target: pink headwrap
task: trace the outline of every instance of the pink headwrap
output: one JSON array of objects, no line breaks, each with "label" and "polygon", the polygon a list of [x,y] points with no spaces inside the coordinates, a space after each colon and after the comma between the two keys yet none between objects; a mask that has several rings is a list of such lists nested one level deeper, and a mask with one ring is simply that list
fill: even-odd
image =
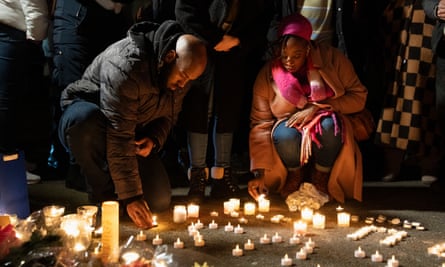
[{"label": "pink headwrap", "polygon": [[311,24],[307,18],[302,15],[298,13],[295,13],[290,15],[283,18],[278,29],[278,36],[281,37],[284,35],[292,35],[300,37],[308,41],[310,41],[310,40],[312,33],[312,28]]}]

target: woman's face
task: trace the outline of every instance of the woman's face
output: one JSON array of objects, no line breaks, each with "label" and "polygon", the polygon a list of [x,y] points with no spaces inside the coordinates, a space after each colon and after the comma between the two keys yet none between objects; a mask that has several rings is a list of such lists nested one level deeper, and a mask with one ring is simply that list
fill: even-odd
[{"label": "woman's face", "polygon": [[305,64],[307,56],[309,52],[309,47],[307,41],[301,38],[290,37],[286,40],[285,40],[281,48],[281,62],[286,70],[292,73],[297,72]]}]

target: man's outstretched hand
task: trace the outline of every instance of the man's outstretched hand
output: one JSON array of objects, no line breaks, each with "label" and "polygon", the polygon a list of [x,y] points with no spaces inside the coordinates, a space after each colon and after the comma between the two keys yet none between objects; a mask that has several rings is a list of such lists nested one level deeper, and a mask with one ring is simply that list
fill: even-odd
[{"label": "man's outstretched hand", "polygon": [[136,225],[138,227],[143,229],[147,229],[153,227],[153,223],[152,214],[145,200],[141,199],[128,203],[126,208],[129,216]]}]

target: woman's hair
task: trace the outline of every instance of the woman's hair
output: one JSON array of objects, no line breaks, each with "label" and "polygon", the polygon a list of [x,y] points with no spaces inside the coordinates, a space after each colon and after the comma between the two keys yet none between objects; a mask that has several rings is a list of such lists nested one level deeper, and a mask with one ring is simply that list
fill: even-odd
[{"label": "woman's hair", "polygon": [[290,38],[294,38],[302,43],[304,43],[308,45],[308,41],[301,37],[289,34],[285,34],[278,39],[272,43],[273,58],[277,58],[281,57],[281,51],[287,42]]}]

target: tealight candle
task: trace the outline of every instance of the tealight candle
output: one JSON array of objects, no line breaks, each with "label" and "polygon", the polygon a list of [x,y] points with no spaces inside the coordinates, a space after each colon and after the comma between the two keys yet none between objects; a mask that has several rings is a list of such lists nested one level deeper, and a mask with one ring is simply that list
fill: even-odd
[{"label": "tealight candle", "polygon": [[336,209],[337,212],[341,212],[345,209],[339,205]]},{"label": "tealight candle", "polygon": [[350,225],[350,214],[346,212],[339,212],[337,215],[337,222],[338,226],[343,227],[349,227]]},{"label": "tealight candle", "polygon": [[134,251],[126,251],[128,252],[124,252],[121,257],[122,260],[125,265],[129,265],[134,262],[138,260],[140,258],[140,254]]},{"label": "tealight candle", "polygon": [[270,244],[271,240],[267,235],[268,234],[263,234],[265,235],[260,238],[260,243],[263,244]]},{"label": "tealight candle", "polygon": [[372,262],[381,262],[383,261],[383,257],[382,254],[380,254],[377,250],[375,253],[371,255],[371,258]]},{"label": "tealight candle", "polygon": [[362,250],[360,246],[359,246],[357,250],[354,251],[354,257],[357,258],[365,258],[366,256],[366,255],[365,251]]},{"label": "tealight candle", "polygon": [[272,242],[275,243],[281,243],[282,241],[282,237],[276,232],[272,237]]},{"label": "tealight candle", "polygon": [[304,222],[300,220],[299,221],[295,221],[293,226],[294,230],[294,234],[299,235],[297,236],[302,236],[306,235],[307,229],[307,224]]},{"label": "tealight candle", "polygon": [[281,266],[290,266],[294,263],[292,263],[292,259],[288,257],[288,254],[284,254],[286,255],[282,258],[281,259]]},{"label": "tealight candle", "polygon": [[187,216],[190,218],[198,218],[199,216],[199,205],[193,204],[189,204],[187,207]]},{"label": "tealight candle", "polygon": [[256,205],[255,203],[251,202],[246,202],[244,205],[244,215],[255,215]]},{"label": "tealight candle", "polygon": [[299,237],[295,234],[291,237],[290,236],[289,243],[293,245],[295,244],[299,244],[301,242]]},{"label": "tealight candle", "polygon": [[205,244],[205,242],[201,235],[198,235],[198,239],[197,237],[194,241],[194,245],[197,247],[203,247]]},{"label": "tealight candle", "polygon": [[248,239],[246,243],[244,245],[244,249],[247,250],[254,250],[254,243],[250,241],[252,240],[250,239]]},{"label": "tealight candle", "polygon": [[307,253],[305,254],[312,254],[314,249],[312,249],[314,248],[310,246],[306,244],[305,243],[304,247],[301,248]]},{"label": "tealight candle", "polygon": [[296,251],[296,259],[301,260],[305,260],[307,258],[307,254],[304,249],[305,248],[301,248],[297,253]]},{"label": "tealight candle", "polygon": [[314,248],[315,246],[315,242],[310,238],[309,237],[308,241],[305,242],[305,246]]},{"label": "tealight candle", "polygon": [[315,213],[312,218],[312,223],[314,228],[319,229],[324,229],[325,227],[325,223],[326,219],[325,216],[319,213]]},{"label": "tealight candle", "polygon": [[237,256],[238,257],[243,255],[243,250],[239,247],[238,243],[234,249],[232,249],[232,254],[233,256]]},{"label": "tealight candle", "polygon": [[161,245],[163,242],[162,238],[160,238],[158,234],[157,234],[153,240],[152,239],[152,244],[155,245]]},{"label": "tealight candle", "polygon": [[306,222],[312,222],[313,213],[313,209],[312,209],[308,207],[303,207],[301,210],[301,219]]},{"label": "tealight candle", "polygon": [[184,248],[184,242],[180,240],[179,236],[176,241],[174,243],[174,248],[176,248],[180,249]]},{"label": "tealight candle", "polygon": [[270,208],[270,200],[266,199],[264,194],[263,196],[263,194],[259,196],[258,201],[258,211],[261,212],[269,212]]},{"label": "tealight candle", "polygon": [[237,211],[240,209],[240,199],[238,198],[230,198],[229,201],[233,204],[233,208],[236,212]]},{"label": "tealight candle", "polygon": [[208,224],[209,229],[217,229],[218,227],[218,225],[213,219],[212,222]]},{"label": "tealight candle", "polygon": [[243,224],[247,224],[248,223],[248,219],[247,219],[243,217],[241,217],[240,219],[239,217],[239,221],[238,219],[239,223]]},{"label": "tealight candle", "polygon": [[145,241],[147,238],[146,234],[141,230],[137,235],[136,238],[136,240],[141,241]]},{"label": "tealight candle", "polygon": [[186,206],[184,205],[176,205],[174,206],[173,217],[173,221],[176,223],[182,223],[186,221],[187,217],[187,213]]},{"label": "tealight candle", "polygon": [[241,227],[238,223],[237,227],[234,228],[234,233],[236,234],[240,234],[244,233],[244,231],[243,227]]},{"label": "tealight candle", "polygon": [[256,219],[260,220],[264,220],[264,215],[260,214],[257,214],[256,217]]},{"label": "tealight candle", "polygon": [[152,216],[152,227],[157,227],[158,226],[157,217],[158,216]]},{"label": "tealight candle", "polygon": [[392,256],[389,260],[388,258],[387,265],[387,267],[397,267],[399,266],[399,262],[395,257],[393,254]]},{"label": "tealight candle", "polygon": [[211,217],[218,217],[219,215],[220,214],[216,211],[211,211],[210,214]]},{"label": "tealight candle", "polygon": [[232,232],[234,229],[233,224],[232,226],[230,222],[229,221],[227,225],[225,225],[224,230],[227,232]]},{"label": "tealight candle", "polygon": [[204,226],[204,224],[198,219],[196,223],[195,224],[195,228],[198,229],[198,230],[203,228]]},{"label": "tealight candle", "polygon": [[234,218],[239,217],[239,212],[234,210],[235,211],[231,211],[230,214],[231,217],[236,217]]}]

